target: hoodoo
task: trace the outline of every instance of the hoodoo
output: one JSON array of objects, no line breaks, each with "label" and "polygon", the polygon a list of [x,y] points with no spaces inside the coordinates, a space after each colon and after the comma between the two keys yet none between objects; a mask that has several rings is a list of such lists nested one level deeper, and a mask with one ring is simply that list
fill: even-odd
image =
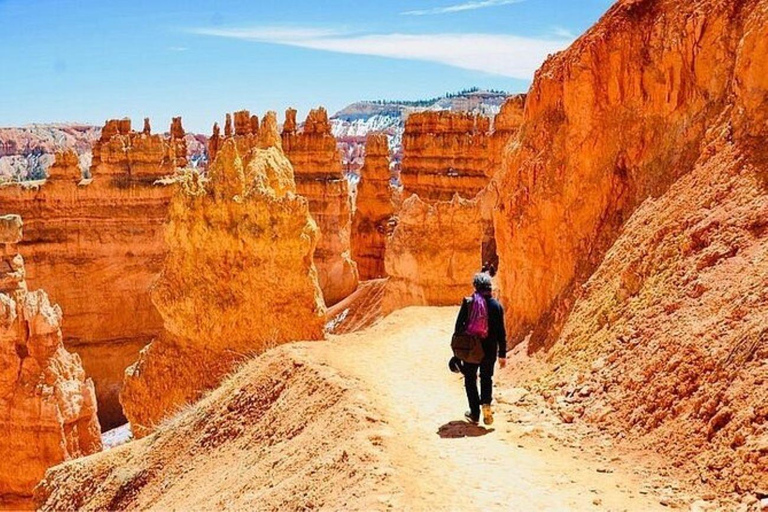
[{"label": "hoodoo", "polygon": [[103,427],[110,428],[125,422],[118,399],[125,368],[137,359],[139,350],[162,330],[161,319],[150,299],[149,289],[160,270],[166,251],[161,227],[167,216],[172,188],[154,181],[177,171],[175,166],[183,164],[184,144],[180,119],[173,120],[169,136],[130,131],[130,120],[107,121],[95,146],[91,179],[83,181],[75,153],[62,150],[48,171],[48,180],[37,189],[20,185],[0,187],[0,213],[18,213],[25,219],[24,253],[30,287],[45,289],[66,314],[65,347],[78,353],[89,376],[94,380],[99,406],[99,418]]},{"label": "hoodoo", "polygon": [[351,243],[353,258],[357,264],[361,281],[385,277],[384,257],[388,235],[390,231],[394,213],[393,189],[390,183],[391,179],[388,139],[386,134],[374,133],[367,136],[365,148],[365,162],[361,170],[361,177],[357,189],[356,209],[353,222]]},{"label": "hoodoo", "polygon": [[142,436],[151,431],[158,422],[220,383],[237,363],[274,345],[293,340],[322,339],[325,311],[312,258],[319,232],[310,215],[306,199],[297,195],[292,166],[280,149],[275,113],[268,113],[262,123],[258,145],[244,156],[239,153],[236,135],[223,141],[206,179],[194,172],[183,176],[172,201],[166,235],[169,253],[151,297],[163,319],[164,332],[143,351],[138,361],[127,370],[121,401],[136,435]]},{"label": "hoodoo", "polygon": [[351,221],[351,203],[347,181],[342,172],[341,159],[325,108],[311,110],[301,131],[296,131],[295,110],[288,109],[282,135],[282,146],[295,171],[297,193],[309,199],[310,212],[320,228],[320,238],[315,256],[322,291],[327,305],[334,304],[351,294],[358,285],[358,269],[351,257],[350,241]]},{"label": "hoodoo", "polygon": [[102,447],[93,382],[87,378],[79,357],[64,348],[61,331],[62,309],[51,302],[44,290],[28,291],[23,257],[17,252],[17,244],[22,238],[22,220],[18,215],[0,216],[0,434],[0,498],[31,496],[33,489],[48,468],[63,461],[100,451]]},{"label": "hoodoo", "polygon": [[590,421],[603,421],[665,453],[697,478],[733,491],[766,489],[766,430],[765,316],[766,312],[765,273],[768,154],[765,142],[768,136],[768,1],[705,0],[683,3],[670,0],[621,1],[567,50],[550,58],[537,73],[528,97],[520,139],[510,148],[500,189],[503,198],[495,218],[500,264],[501,291],[507,311],[508,331],[517,342],[531,334],[529,350],[552,346],[558,382],[572,382],[563,392],[582,397],[569,407]]}]

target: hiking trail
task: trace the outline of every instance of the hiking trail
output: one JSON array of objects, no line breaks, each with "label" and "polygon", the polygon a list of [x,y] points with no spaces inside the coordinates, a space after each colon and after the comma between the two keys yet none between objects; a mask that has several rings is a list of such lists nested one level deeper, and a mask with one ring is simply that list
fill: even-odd
[{"label": "hiking trail", "polygon": [[540,415],[515,407],[514,402],[524,397],[525,391],[508,385],[512,368],[496,369],[494,378],[495,422],[489,427],[471,425],[461,420],[467,407],[462,377],[448,371],[447,362],[451,354],[449,343],[458,308],[413,307],[393,313],[365,331],[333,337],[328,342],[316,344],[317,352],[329,366],[360,382],[362,391],[392,429],[392,436],[386,442],[395,469],[394,478],[402,493],[397,504],[389,503],[394,508],[404,507],[409,510],[664,510],[658,496],[653,496],[640,475],[593,453],[559,443],[547,429],[542,429]]}]

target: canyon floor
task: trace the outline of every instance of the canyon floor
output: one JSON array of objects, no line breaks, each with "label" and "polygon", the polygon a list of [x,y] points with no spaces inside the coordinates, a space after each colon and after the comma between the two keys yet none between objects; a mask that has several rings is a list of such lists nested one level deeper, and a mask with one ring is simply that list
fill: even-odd
[{"label": "canyon floor", "polygon": [[[328,341],[290,344],[272,350],[244,366],[219,389],[166,424],[153,435],[94,456],[65,463],[50,471],[39,490],[43,510],[214,509],[299,510],[315,509],[422,510],[656,510],[689,505],[694,499],[653,454],[644,454],[616,446],[600,432],[579,423],[567,424],[547,408],[544,400],[514,383],[524,376],[515,361],[496,375],[496,421],[489,427],[470,425],[462,421],[466,404],[461,377],[448,372],[449,343],[457,308],[412,307],[393,313],[363,331],[330,337]],[[520,351],[511,358],[526,358]]]}]

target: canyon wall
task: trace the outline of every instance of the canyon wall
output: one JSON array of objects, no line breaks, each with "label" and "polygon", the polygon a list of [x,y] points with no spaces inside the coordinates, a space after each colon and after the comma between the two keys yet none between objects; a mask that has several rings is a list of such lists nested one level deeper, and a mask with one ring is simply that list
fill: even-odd
[{"label": "canyon wall", "polygon": [[551,345],[572,304],[572,295],[595,269],[633,211],[646,198],[660,196],[677,178],[690,171],[702,154],[702,142],[706,129],[717,122],[740,87],[741,77],[735,76],[735,64],[744,52],[736,50],[742,36],[740,21],[754,2],[694,1],[681,8],[671,1],[620,1],[597,24],[565,51],[549,58],[538,72],[526,100],[524,126],[520,139],[510,149],[500,187],[504,196],[495,221],[501,272],[501,285],[511,339],[518,342],[533,331],[532,348]]},{"label": "canyon wall", "polygon": [[101,424],[107,429],[125,422],[118,398],[125,368],[137,359],[139,350],[161,331],[162,322],[149,297],[149,287],[159,272],[166,251],[162,231],[172,190],[154,181],[172,173],[183,163],[183,140],[180,122],[175,120],[171,130],[172,138],[130,130],[130,121],[107,121],[95,148],[91,179],[82,180],[73,154],[67,150],[58,154],[45,183],[34,187],[15,185],[0,188],[0,214],[17,213],[25,218],[25,238],[20,244],[25,255],[28,280],[31,286],[44,288],[62,308],[66,317],[65,346],[81,355],[86,372],[95,381]]},{"label": "canyon wall", "polygon": [[768,177],[768,0],[700,0],[684,3],[669,0],[619,1],[597,24],[566,51],[550,58],[537,74],[529,94],[520,139],[510,147],[500,188],[502,200],[495,219],[500,258],[501,291],[513,342],[532,334],[528,349],[550,348],[551,373],[542,379],[552,402],[573,417],[596,423],[628,443],[659,452],[697,484],[705,482],[723,492],[761,494],[768,484],[768,410],[766,406],[766,304]]},{"label": "canyon wall", "polygon": [[351,248],[353,259],[357,263],[360,280],[376,279],[387,276],[384,265],[387,236],[392,232],[394,208],[390,166],[388,139],[387,134],[373,133],[366,137],[364,164],[360,172],[361,177],[357,187],[356,207],[352,227]]},{"label": "canyon wall", "polygon": [[315,255],[321,288],[327,305],[334,304],[351,294],[359,284],[357,267],[351,256],[350,242],[351,230],[351,202],[348,182],[342,173],[341,159],[327,114],[323,107],[310,111],[301,131],[297,130],[294,109],[287,110],[282,135],[282,146],[294,169],[297,192],[309,200],[310,212],[320,228],[321,235]]},{"label": "canyon wall", "polygon": [[79,357],[63,348],[61,328],[62,312],[58,305],[52,304],[44,290],[27,291],[24,260],[17,250],[17,244],[22,238],[22,221],[18,215],[0,216],[0,497],[14,496],[18,497],[29,496],[48,468],[69,459],[86,455],[101,450],[101,434],[96,412],[96,400],[93,383],[85,374]]},{"label": "canyon wall", "polygon": [[312,257],[318,238],[318,229],[309,212],[307,200],[297,194],[292,167],[281,149],[275,114],[270,112],[263,120],[256,147],[243,155],[239,154],[237,137],[231,136],[222,141],[206,178],[192,171],[182,176],[172,201],[165,237],[169,252],[160,277],[152,292],[152,299],[163,318],[163,333],[143,350],[138,361],[127,370],[121,400],[134,433],[140,437],[152,431],[161,420],[200,398],[204,392],[213,388],[241,361],[270,347],[287,341],[319,339],[323,337],[325,310]]},{"label": "canyon wall", "polygon": [[444,306],[460,304],[462,298],[470,294],[472,290],[472,277],[482,266],[480,251],[483,233],[483,215],[479,197],[472,200],[463,199],[457,193],[451,202],[440,201],[429,205],[414,194],[404,201],[398,213],[398,222],[386,248],[385,269],[389,277],[384,307],[384,311],[392,311],[411,305],[425,305]]},{"label": "canyon wall", "polygon": [[403,155],[400,178],[403,186],[405,197],[415,194],[427,201],[450,201],[455,192],[465,198],[470,199],[486,186],[489,180],[489,143],[490,119],[482,115],[449,112],[445,111],[431,111],[411,114],[406,120],[402,143]]}]

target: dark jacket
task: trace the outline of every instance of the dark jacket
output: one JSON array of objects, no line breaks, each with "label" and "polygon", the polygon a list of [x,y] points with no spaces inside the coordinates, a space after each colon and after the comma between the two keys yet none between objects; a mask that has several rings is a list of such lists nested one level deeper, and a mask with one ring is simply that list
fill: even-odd
[{"label": "dark jacket", "polygon": [[[488,337],[483,341],[483,345],[487,358],[495,358],[497,352],[499,358],[506,358],[506,335],[504,323],[504,313],[502,305],[493,297],[486,297],[486,302],[488,307],[489,323]],[[472,300],[470,296],[463,300],[459,314],[456,321],[455,329],[455,333],[464,332],[468,318]]]}]

